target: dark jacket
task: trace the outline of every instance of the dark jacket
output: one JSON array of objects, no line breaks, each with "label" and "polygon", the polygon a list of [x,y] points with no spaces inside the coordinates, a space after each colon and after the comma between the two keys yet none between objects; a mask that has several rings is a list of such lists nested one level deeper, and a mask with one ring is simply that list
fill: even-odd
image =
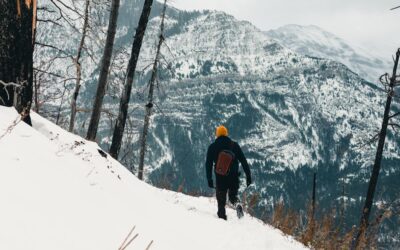
[{"label": "dark jacket", "polygon": [[206,167],[206,171],[207,179],[210,180],[212,179],[212,170],[217,161],[219,153],[223,150],[232,150],[235,155],[235,159],[234,163],[231,168],[229,175],[232,176],[238,176],[239,170],[238,162],[240,162],[245,173],[247,178],[251,178],[250,175],[250,169],[246,159],[239,145],[228,137],[224,136],[219,136],[215,141],[215,142],[210,145],[207,152]]}]

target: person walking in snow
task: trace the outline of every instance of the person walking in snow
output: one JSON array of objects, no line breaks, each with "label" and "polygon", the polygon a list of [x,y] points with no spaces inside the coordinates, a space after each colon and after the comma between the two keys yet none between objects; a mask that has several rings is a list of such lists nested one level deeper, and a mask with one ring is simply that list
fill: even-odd
[{"label": "person walking in snow", "polygon": [[214,188],[214,185],[212,177],[212,170],[214,166],[214,170],[216,181],[216,195],[218,206],[218,210],[217,214],[219,218],[227,220],[227,217],[225,207],[226,203],[227,193],[228,193],[229,200],[235,207],[239,218],[243,216],[243,209],[238,199],[239,179],[240,174],[239,169],[239,161],[246,175],[246,180],[247,188],[252,182],[250,169],[246,159],[239,145],[228,137],[228,129],[222,125],[216,128],[216,139],[209,147],[207,152],[206,167],[206,174],[209,188]]}]

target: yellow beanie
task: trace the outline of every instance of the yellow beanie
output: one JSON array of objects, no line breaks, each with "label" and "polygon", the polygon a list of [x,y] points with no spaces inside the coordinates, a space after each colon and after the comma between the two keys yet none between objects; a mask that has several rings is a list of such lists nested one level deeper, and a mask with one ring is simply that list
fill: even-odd
[{"label": "yellow beanie", "polygon": [[216,128],[216,136],[217,138],[221,136],[228,136],[228,131],[226,127],[222,125],[220,125],[220,126]]}]

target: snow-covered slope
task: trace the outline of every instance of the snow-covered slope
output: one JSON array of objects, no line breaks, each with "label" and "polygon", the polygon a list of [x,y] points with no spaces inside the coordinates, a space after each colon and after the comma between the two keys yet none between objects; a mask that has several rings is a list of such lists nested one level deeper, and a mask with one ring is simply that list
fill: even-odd
[{"label": "snow-covered slope", "polygon": [[236,219],[233,210],[228,210],[228,221],[217,219],[215,215],[216,205],[214,199],[204,197],[196,198],[164,190],[160,190],[140,181],[113,159],[100,153],[97,144],[86,141],[61,129],[37,114],[33,114],[33,129],[20,121],[19,116],[13,109],[0,106],[0,195],[1,199],[0,220],[0,249],[14,250],[18,249],[99,250],[118,249],[132,227],[136,226],[134,234],[140,234],[127,249],[145,249],[150,242],[154,241],[150,249],[184,250],[191,249],[247,249],[305,249],[301,244],[285,236],[279,231],[247,215],[241,220]]},{"label": "snow-covered slope", "polygon": [[[160,87],[156,93],[155,107],[148,139],[149,148],[145,161],[145,181],[158,185],[167,182],[173,190],[182,185],[185,192],[210,192],[205,179],[204,164],[207,147],[213,140],[213,133],[216,126],[222,123],[228,127],[232,138],[240,143],[251,165],[255,184],[247,191],[260,197],[256,213],[260,216],[267,209],[273,210],[273,204],[282,199],[293,208],[305,210],[310,197],[313,173],[318,172],[319,211],[330,210],[336,207],[346,207],[346,226],[350,227],[358,222],[376,147],[367,143],[376,133],[380,126],[385,94],[376,86],[364,80],[364,74],[358,75],[348,62],[359,58],[351,48],[344,45],[330,34],[325,34],[318,29],[314,32],[302,31],[299,38],[304,48],[313,48],[326,54],[297,53],[295,49],[268,36],[249,22],[240,21],[225,13],[216,11],[186,12],[174,9],[167,9],[166,42],[169,48],[163,46],[163,67],[160,71]],[[118,26],[114,63],[104,104],[104,113],[99,127],[98,140],[104,150],[108,150],[119,101],[119,97],[131,46],[134,30],[143,0],[123,1]],[[138,139],[142,129],[149,64],[154,57],[155,41],[158,37],[160,4],[156,1],[139,60],[138,72],[130,104],[128,125],[120,159],[134,173],[138,164]],[[84,54],[83,69],[84,73],[83,86],[77,104],[84,112],[78,113],[75,133],[86,134],[94,94],[96,90],[99,64],[105,32],[91,33],[89,40],[94,59]],[[400,143],[394,132],[390,132],[385,150],[382,172],[377,190],[380,203],[391,202],[397,192],[396,182],[400,174]],[[65,95],[62,81],[58,79],[47,79],[54,93],[40,112],[55,121],[60,107],[61,113],[59,124],[67,126],[70,112],[69,103],[72,92],[74,81],[67,81]],[[69,37],[79,39],[79,33],[73,30],[65,23],[63,28],[42,24],[38,29],[47,44],[61,44],[67,51],[75,51],[78,41],[57,38],[67,33]],[[69,66],[71,59],[58,59],[52,66],[51,71],[66,77],[73,77],[75,73]],[[45,47],[37,50],[37,61],[50,61],[58,52]],[[99,30],[106,31],[108,12],[94,9],[102,21]],[[398,222],[394,222],[382,235],[387,236],[391,231],[398,239]],[[393,112],[400,111],[399,102],[393,102]],[[369,62],[368,55],[361,53],[364,62]],[[338,62],[330,60],[337,55]],[[93,39],[96,34],[102,39]]]},{"label": "snow-covered slope", "polygon": [[315,25],[304,26],[292,24],[265,32],[267,36],[275,40],[286,47],[291,49],[301,54],[311,56],[329,59],[343,63],[363,78],[372,82],[377,83],[380,76],[387,72],[391,72],[392,63],[391,58],[385,58],[373,52],[352,44],[331,33],[326,31]]}]

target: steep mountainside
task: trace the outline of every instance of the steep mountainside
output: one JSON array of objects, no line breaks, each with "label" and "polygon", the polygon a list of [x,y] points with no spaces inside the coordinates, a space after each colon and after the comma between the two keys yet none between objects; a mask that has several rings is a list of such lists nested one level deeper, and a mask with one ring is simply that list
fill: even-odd
[{"label": "steep mountainside", "polygon": [[[254,186],[246,191],[259,194],[258,215],[271,210],[274,203],[282,200],[294,208],[305,209],[310,197],[312,174],[318,173],[318,200],[321,214],[338,206],[346,208],[347,227],[357,223],[375,153],[375,144],[367,143],[379,130],[385,96],[381,89],[363,79],[341,63],[326,59],[307,56],[289,49],[265,34],[250,23],[240,21],[222,12],[209,11],[189,13],[170,8],[167,19],[166,44],[163,48],[163,65],[160,76],[145,165],[146,180],[156,185],[163,185],[176,190],[181,185],[186,192],[201,193],[211,193],[206,184],[204,164],[207,147],[214,140],[214,128],[221,123],[227,126],[233,139],[242,146],[251,164],[255,182]],[[136,172],[139,134],[141,130],[149,70],[148,66],[154,57],[155,41],[158,37],[159,13],[160,6],[157,2],[141,55],[136,85],[130,106],[130,118],[120,159],[131,171]],[[108,89],[98,140],[104,149],[108,149],[119,96],[130,49],[134,29],[140,9],[126,1],[122,7],[123,13],[119,21],[116,55]],[[393,201],[396,197],[396,181],[399,177],[400,154],[399,139],[390,131],[385,153],[382,173],[378,188],[378,199],[382,204]],[[89,63],[93,58],[86,56],[85,81],[79,103],[82,110],[90,110],[96,87],[98,72],[97,63]],[[89,112],[81,112],[78,117],[77,133],[84,135],[87,128]],[[382,235],[382,239],[393,239],[399,233],[392,228],[399,222],[393,220]],[[69,112],[67,105],[61,105],[61,117],[67,120]],[[63,72],[67,69],[63,63],[53,64],[57,72]],[[58,110],[58,103],[48,103],[47,110]],[[94,51],[98,61],[101,47],[99,43]],[[341,49],[351,59],[352,50],[346,52],[346,47],[342,45]],[[57,39],[49,38],[49,43],[58,43]],[[42,57],[52,57],[52,53],[43,53]],[[397,101],[394,105],[394,110],[400,110]],[[75,42],[62,40],[69,46]]]},{"label": "steep mountainside", "polygon": [[330,59],[344,64],[365,79],[370,81],[376,84],[380,76],[387,72],[391,72],[392,63],[390,58],[383,58],[383,57],[365,49],[352,45],[333,34],[313,25],[305,26],[291,24],[265,32],[267,36],[275,40],[284,46],[291,49],[300,54],[310,56]]}]

